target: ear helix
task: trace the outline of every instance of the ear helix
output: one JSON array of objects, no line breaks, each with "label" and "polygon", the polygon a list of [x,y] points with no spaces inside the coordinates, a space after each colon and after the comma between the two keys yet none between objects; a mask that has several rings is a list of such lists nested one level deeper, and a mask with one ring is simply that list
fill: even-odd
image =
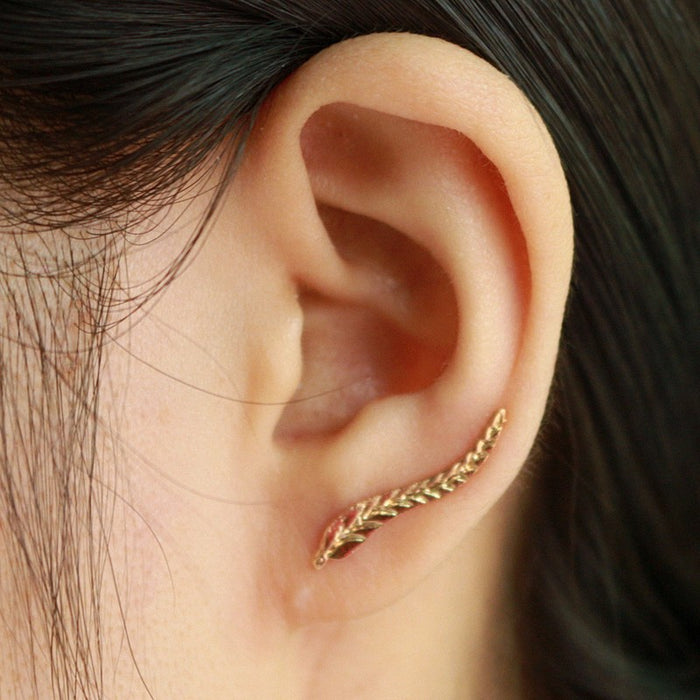
[{"label": "ear helix", "polygon": [[328,525],[322,536],[313,564],[316,569],[320,569],[331,559],[342,559],[348,555],[388,520],[393,518],[405,511],[438,499],[453,491],[475,473],[488,457],[498,438],[506,421],[506,410],[502,409],[497,412],[488,428],[473,450],[446,470],[426,479],[392,491],[390,493],[373,496],[359,502],[345,510]]}]

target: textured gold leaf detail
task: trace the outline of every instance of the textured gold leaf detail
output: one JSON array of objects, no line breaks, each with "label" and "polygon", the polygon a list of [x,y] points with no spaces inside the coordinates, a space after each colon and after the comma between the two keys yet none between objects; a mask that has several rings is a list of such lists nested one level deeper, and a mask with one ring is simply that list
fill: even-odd
[{"label": "textured gold leaf detail", "polygon": [[363,527],[366,529],[375,529],[381,527],[381,525],[384,525],[382,521],[373,520],[369,520],[364,522]]},{"label": "textured gold leaf detail", "polygon": [[506,417],[505,409],[501,409],[494,417],[483,438],[477,442],[476,448],[448,469],[434,476],[414,483],[404,488],[397,488],[386,494],[375,495],[353,505],[332,521],[324,531],[319,548],[313,562],[317,569],[322,568],[329,559],[340,559],[348,555],[374,531],[403,511],[441,498],[466,481],[468,477],[475,473],[489,455],[495,444],[505,423]]}]

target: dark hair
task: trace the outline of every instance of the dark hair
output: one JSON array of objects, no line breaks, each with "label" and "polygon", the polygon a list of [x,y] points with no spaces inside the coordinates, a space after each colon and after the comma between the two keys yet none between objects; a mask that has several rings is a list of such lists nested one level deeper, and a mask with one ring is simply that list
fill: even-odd
[{"label": "dark hair", "polygon": [[[558,148],[570,186],[576,229],[574,278],[548,416],[526,478],[530,495],[516,576],[522,669],[532,697],[676,698],[700,696],[700,589],[699,368],[700,348],[698,212],[700,95],[697,8],[680,0],[510,0],[121,0],[117,4],[87,0],[0,1],[0,228],[3,256],[0,285],[11,310],[0,322],[0,512],[18,569],[31,582],[37,602],[25,610],[31,640],[42,624],[48,631],[55,688],[58,695],[100,695],[99,596],[106,546],[84,551],[82,526],[99,534],[106,476],[98,469],[95,436],[104,331],[116,306],[141,303],[143,297],[117,296],[112,277],[124,248],[125,210],[160,207],[182,195],[178,184],[205,166],[207,157],[225,142],[238,144],[232,166],[259,107],[275,85],[320,49],[348,37],[378,31],[407,31],[440,37],[470,49],[510,76],[540,112]],[[194,231],[190,246],[163,274],[151,293],[165,285],[205,229]],[[78,570],[88,560],[92,578],[78,586]]]}]

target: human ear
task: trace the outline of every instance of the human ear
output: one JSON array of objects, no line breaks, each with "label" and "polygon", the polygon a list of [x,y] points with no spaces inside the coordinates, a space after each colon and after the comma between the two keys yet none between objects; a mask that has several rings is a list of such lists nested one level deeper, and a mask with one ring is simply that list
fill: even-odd
[{"label": "human ear", "polygon": [[[358,38],[323,51],[281,85],[270,98],[253,131],[235,185],[241,223],[268,239],[269,268],[287,282],[277,286],[300,322],[276,334],[264,317],[278,313],[280,303],[259,298],[260,328],[264,328],[267,373],[257,377],[261,395],[278,395],[287,405],[255,412],[255,434],[269,447],[270,467],[260,478],[274,507],[257,561],[268,587],[300,621],[354,615],[380,607],[413,587],[454,550],[508,489],[531,449],[542,418],[554,367],[571,268],[572,227],[565,179],[553,144],[531,104],[509,79],[470,52],[436,39],[391,33]],[[384,527],[350,557],[316,572],[310,562],[326,523],[351,503],[438,473],[470,450],[499,408],[506,407],[509,420],[488,462],[463,486],[439,502],[414,509]]]}]

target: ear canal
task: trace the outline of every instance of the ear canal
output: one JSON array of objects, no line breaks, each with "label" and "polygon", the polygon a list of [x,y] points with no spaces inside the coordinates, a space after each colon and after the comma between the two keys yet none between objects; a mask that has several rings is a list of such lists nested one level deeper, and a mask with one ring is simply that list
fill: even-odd
[{"label": "ear canal", "polygon": [[285,441],[327,436],[344,428],[365,405],[384,396],[418,391],[431,384],[444,368],[449,359],[450,347],[424,339],[402,327],[371,304],[347,303],[324,297],[313,291],[305,291],[299,296],[304,318],[302,338],[303,367],[301,380],[294,397],[285,409],[275,431],[276,438]]},{"label": "ear canal", "polygon": [[[346,274],[339,285],[329,290],[302,286],[299,300],[304,320],[302,339],[302,375],[296,394],[281,416],[275,434],[277,439],[287,441],[327,436],[344,428],[364,406],[384,396],[418,392],[435,382],[447,365],[455,347],[457,332],[457,303],[449,277],[426,248],[382,220],[339,206],[347,186],[357,179],[372,180],[382,168],[376,148],[382,148],[375,137],[361,129],[345,130],[346,112],[345,108],[323,110],[312,117],[302,135],[305,162],[316,200],[318,216]],[[341,132],[344,152],[338,152],[336,137]]]}]

